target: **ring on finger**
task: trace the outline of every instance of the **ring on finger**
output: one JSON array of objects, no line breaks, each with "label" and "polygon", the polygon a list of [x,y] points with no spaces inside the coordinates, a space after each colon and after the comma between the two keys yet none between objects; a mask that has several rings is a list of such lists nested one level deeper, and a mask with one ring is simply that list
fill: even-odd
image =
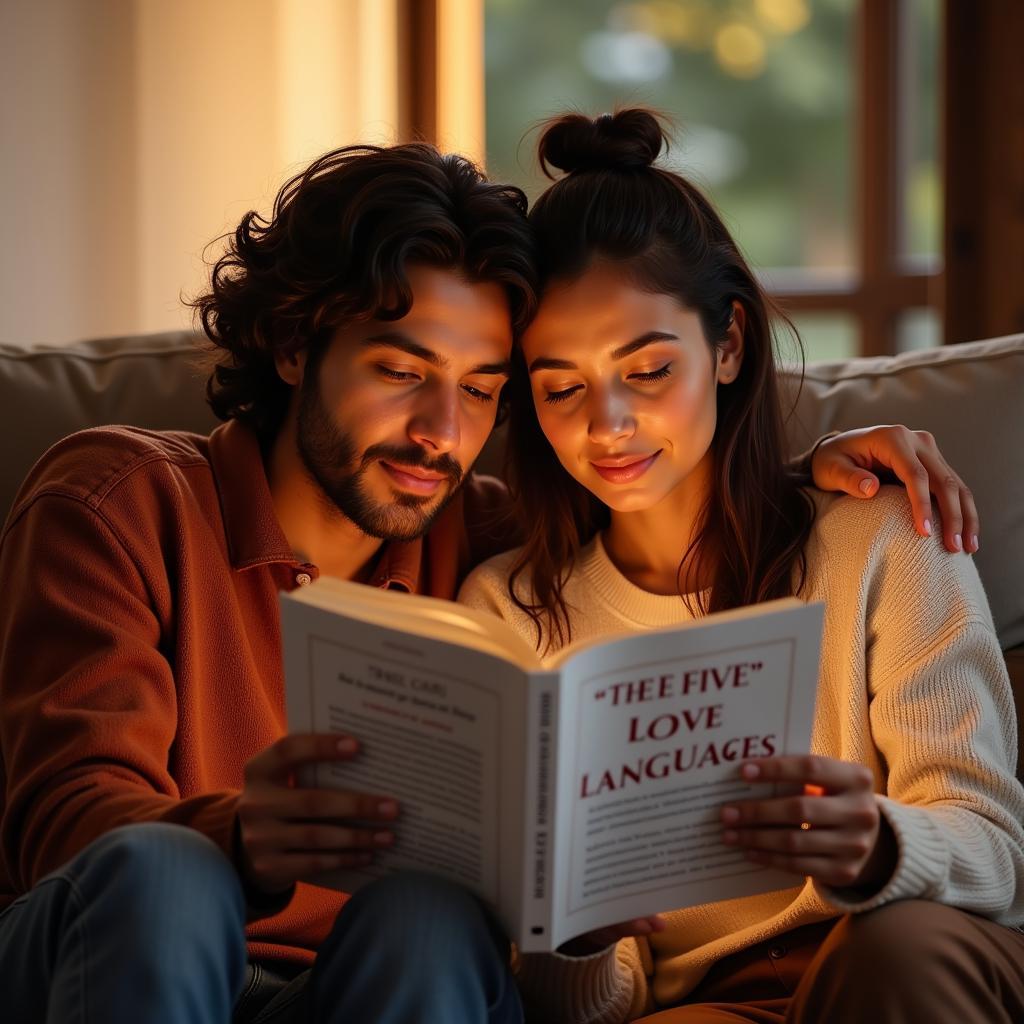
[{"label": "ring on finger", "polygon": [[811,829],[811,823],[807,821],[800,822],[800,830],[807,831]]}]

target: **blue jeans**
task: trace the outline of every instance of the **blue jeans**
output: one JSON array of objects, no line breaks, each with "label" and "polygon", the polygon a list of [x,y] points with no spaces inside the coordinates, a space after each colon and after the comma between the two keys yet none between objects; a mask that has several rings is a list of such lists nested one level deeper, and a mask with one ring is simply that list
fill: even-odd
[{"label": "blue jeans", "polygon": [[108,1024],[144,1021],[153,1024],[226,1024],[247,965],[244,937],[245,906],[241,886],[231,863],[211,841],[191,828],[154,823],[122,827],[100,837],[59,871],[46,877],[0,915],[0,1015],[7,1024]]},{"label": "blue jeans", "polygon": [[[211,842],[192,829],[171,825],[131,825],[108,833],[0,914],[0,1018],[8,1024],[226,1024],[246,977],[243,893],[232,865]],[[395,875],[361,891],[345,906],[310,972],[298,979],[255,1018],[262,1022],[311,1021],[324,1024],[519,1024],[523,1013],[508,964],[508,945],[474,898],[462,889],[423,875]]]}]

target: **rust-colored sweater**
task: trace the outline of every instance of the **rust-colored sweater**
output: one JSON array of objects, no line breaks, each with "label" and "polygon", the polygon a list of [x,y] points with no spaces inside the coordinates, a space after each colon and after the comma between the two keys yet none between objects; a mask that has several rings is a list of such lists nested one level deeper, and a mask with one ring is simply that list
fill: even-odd
[{"label": "rust-colored sweater", "polygon": [[[286,732],[277,594],[298,586],[301,573],[316,577],[316,567],[298,563],[277,523],[256,437],[238,422],[229,422],[209,436],[108,427],[75,434],[53,447],[30,472],[0,537],[0,909],[107,831],[122,824],[159,820],[196,827],[235,860],[235,807],[246,761]],[[498,548],[486,532],[505,493],[499,482],[472,476],[423,541],[385,545],[370,582],[450,598],[468,569]],[[249,924],[250,955],[309,962],[345,899],[337,892],[300,884],[285,910]]]}]

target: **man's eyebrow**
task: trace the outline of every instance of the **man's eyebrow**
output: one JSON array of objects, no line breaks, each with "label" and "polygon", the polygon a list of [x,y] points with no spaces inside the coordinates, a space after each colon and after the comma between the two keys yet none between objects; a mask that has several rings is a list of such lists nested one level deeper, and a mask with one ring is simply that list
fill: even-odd
[{"label": "man's eyebrow", "polygon": [[469,375],[493,375],[510,376],[511,372],[511,360],[506,360],[501,362],[495,363],[480,364],[469,371]]},{"label": "man's eyebrow", "polygon": [[[387,347],[396,348],[424,361],[440,369],[447,369],[451,361],[400,332],[387,332],[365,338],[362,342],[363,347]],[[479,364],[467,372],[472,375],[492,375],[511,376],[511,360],[505,360],[500,362]]]},{"label": "man's eyebrow", "polygon": [[387,347],[396,348],[424,361],[438,368],[448,368],[449,361],[430,349],[420,344],[409,337],[399,332],[387,332],[366,337],[362,342],[363,347]]},{"label": "man's eyebrow", "polygon": [[[621,359],[657,341],[670,341],[679,340],[677,335],[660,331],[649,331],[612,351],[611,358],[615,360]],[[541,369],[577,369],[576,364],[568,360],[543,357],[539,357],[532,361],[529,367],[529,373]]]}]

